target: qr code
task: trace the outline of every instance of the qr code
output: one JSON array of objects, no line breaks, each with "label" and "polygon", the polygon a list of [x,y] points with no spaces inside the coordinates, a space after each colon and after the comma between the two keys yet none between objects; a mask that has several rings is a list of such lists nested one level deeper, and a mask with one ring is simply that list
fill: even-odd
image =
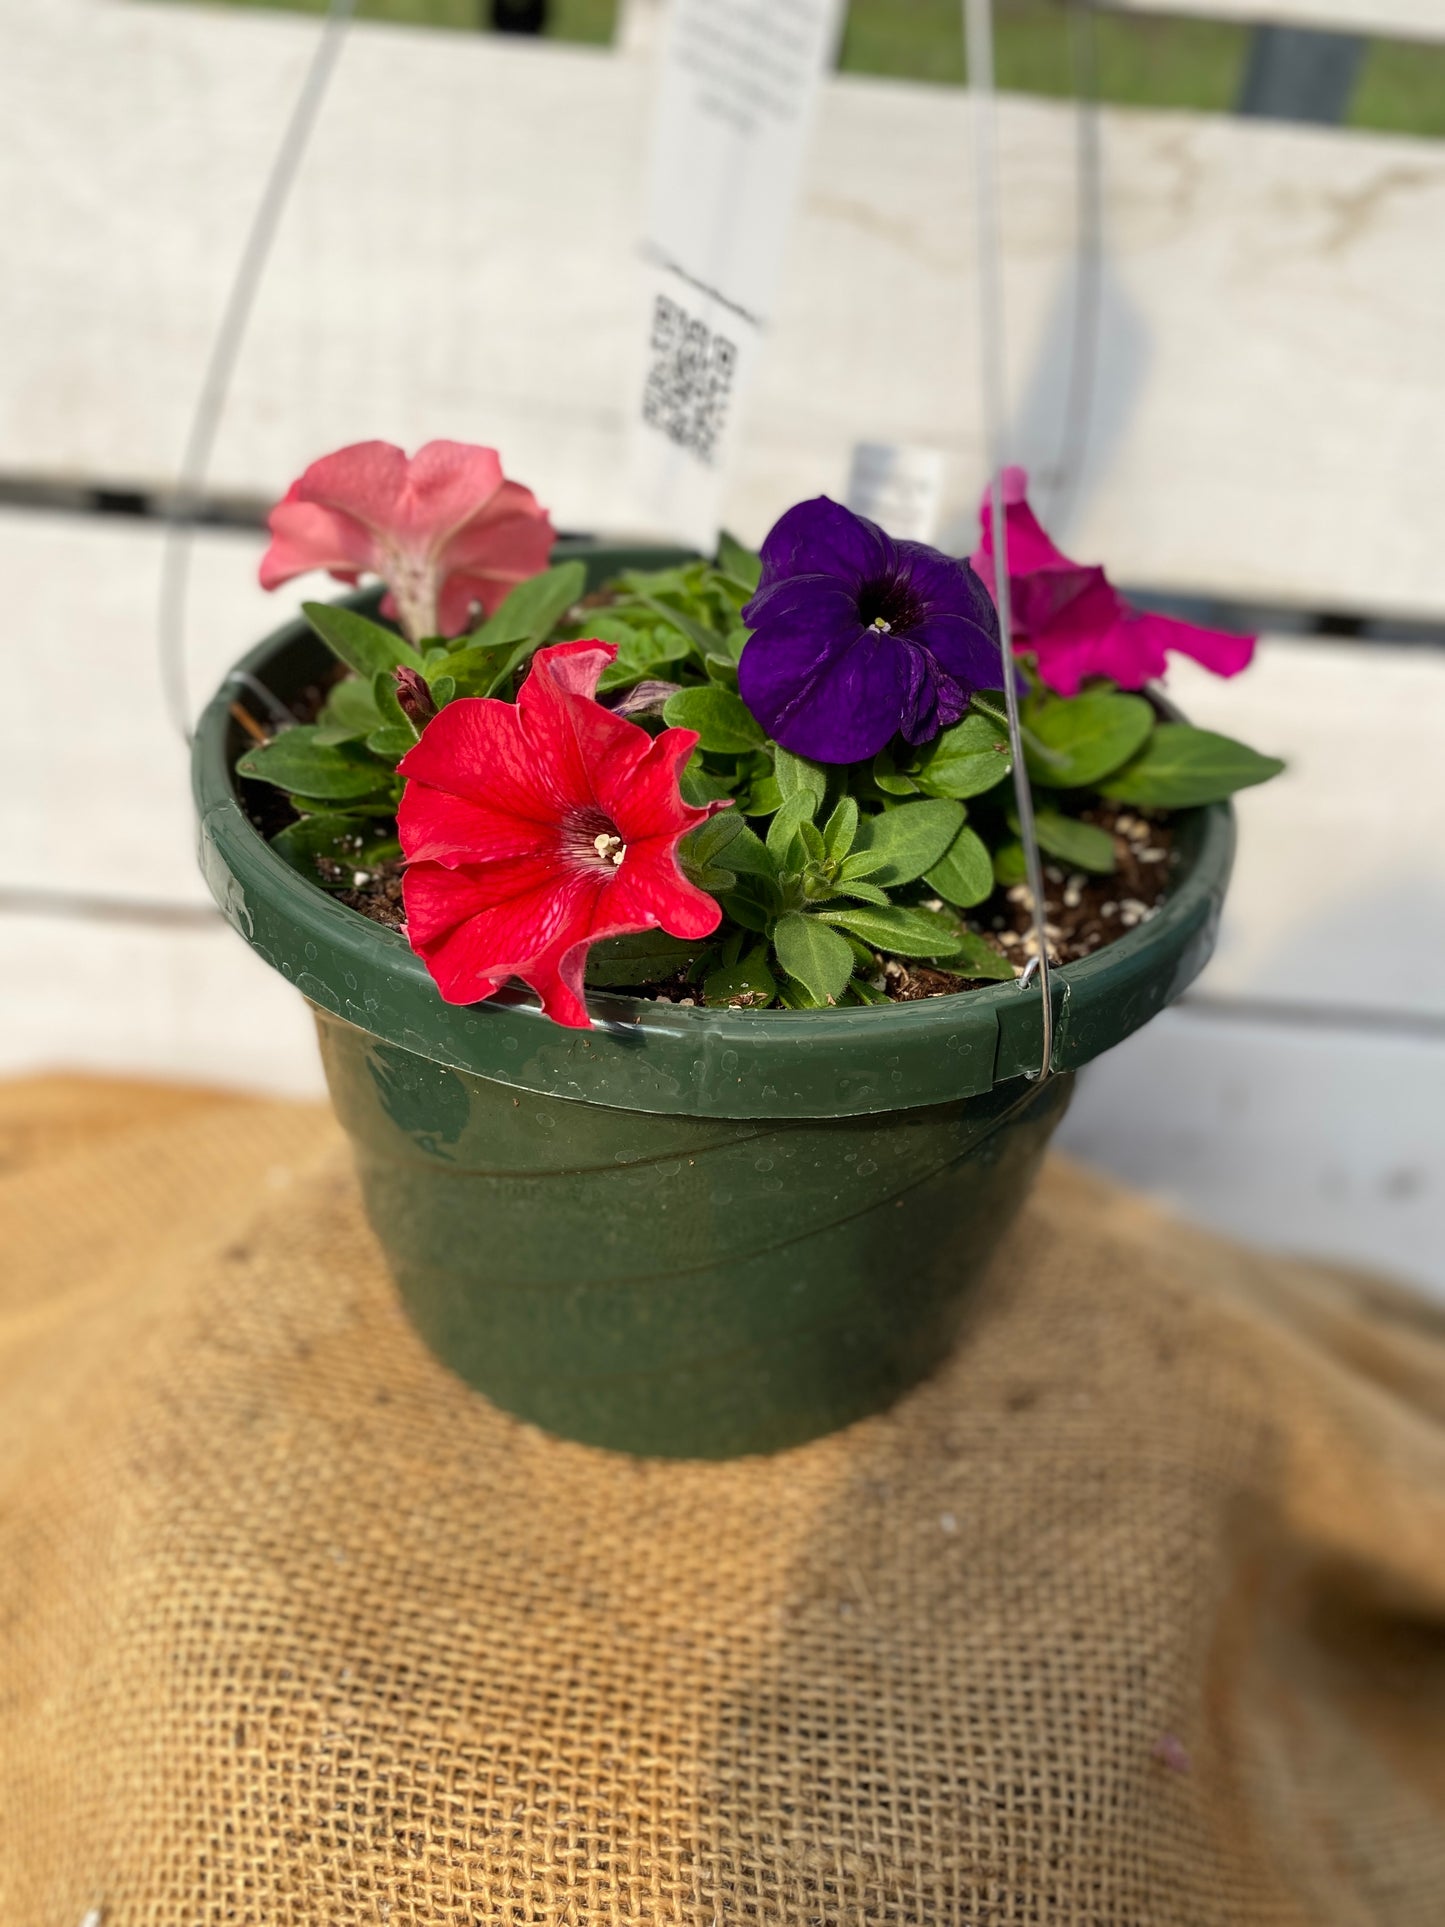
[{"label": "qr code", "polygon": [[656,297],[650,339],[651,358],[642,404],[643,420],[708,464],[713,463],[725,420],[737,362],[736,344],[726,336],[713,331],[666,295]]}]

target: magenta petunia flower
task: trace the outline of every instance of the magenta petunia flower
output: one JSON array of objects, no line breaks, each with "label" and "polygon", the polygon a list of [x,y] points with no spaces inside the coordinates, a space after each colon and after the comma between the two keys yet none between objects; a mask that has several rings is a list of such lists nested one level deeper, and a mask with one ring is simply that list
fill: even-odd
[{"label": "magenta petunia flower", "polygon": [[[1166,672],[1168,650],[1184,653],[1218,675],[1231,676],[1249,666],[1256,638],[1214,630],[1134,608],[1109,583],[1101,567],[1076,564],[1055,548],[1026,501],[1027,472],[1014,466],[1003,471],[1013,638],[1016,652],[1034,654],[1042,681],[1062,696],[1074,696],[1086,678],[1105,677],[1124,689],[1135,690]],[[992,596],[996,589],[991,494],[986,490],[981,507],[981,542],[971,562]]]},{"label": "magenta petunia flower", "polygon": [[546,568],[556,532],[530,489],[505,479],[496,450],[448,441],[430,441],[410,459],[397,446],[373,440],[343,448],[311,464],[269,515],[272,542],[259,568],[262,587],[271,589],[317,568],[353,585],[366,572],[381,577],[390,592],[382,605],[413,642],[429,635],[458,635],[468,628],[476,607],[489,615],[515,585]]},{"label": "magenta petunia flower", "polygon": [[680,795],[679,772],[699,739],[691,729],[667,728],[655,737],[594,700],[598,678],[617,653],[614,645],[586,639],[539,650],[515,703],[479,698],[455,699],[438,712],[397,767],[407,780],[397,819],[407,866],[402,880],[408,939],[448,1002],[463,1004],[487,998],[516,976],[538,991],[546,1013],[564,1026],[588,1027],[583,985],[588,948],[601,939],[660,928],[684,940],[709,936],[721,920],[721,904],[684,878],[675,855],[679,839],[725,803],[693,808]]},{"label": "magenta petunia flower", "polygon": [[874,756],[899,732],[912,744],[924,743],[963,716],[973,691],[998,688],[1002,681],[997,618],[988,595],[970,565],[917,542],[893,539],[877,526],[824,496],[798,504],[781,517],[762,544],[760,587],[741,613],[752,632],[739,661],[739,689],[745,703],[771,737],[791,752],[827,764],[844,764]]}]

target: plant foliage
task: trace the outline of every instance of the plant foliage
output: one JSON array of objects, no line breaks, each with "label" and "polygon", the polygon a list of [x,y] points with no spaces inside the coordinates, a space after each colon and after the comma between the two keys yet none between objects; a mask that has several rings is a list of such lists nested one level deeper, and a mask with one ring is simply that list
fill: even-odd
[{"label": "plant foliage", "polygon": [[[597,944],[587,975],[594,986],[641,990],[686,975],[700,1003],[803,1008],[882,1001],[881,957],[924,960],[969,979],[1011,978],[1014,968],[967,917],[1022,874],[1002,695],[977,697],[963,719],[920,748],[896,740],[866,764],[816,765],[771,742],[738,693],[738,665],[749,634],[740,616],[758,581],[758,557],[725,536],[717,561],[621,574],[606,604],[582,609],[583,565],[565,561],[522,583],[474,633],[410,645],[390,626],[334,604],[307,603],[305,615],[347,671],[331,688],[314,722],[289,728],[240,757],[239,773],[284,791],[298,819],[274,837],[277,849],[307,876],[345,885],[358,868],[396,854],[394,819],[402,785],[395,766],[419,735],[396,698],[395,669],[417,670],[438,709],[459,697],[513,698],[532,655],[543,642],[595,636],[617,647],[598,694],[647,727],[686,726],[700,739],[680,783],[688,803],[731,802],[686,838],[680,853],[688,879],[720,900],[725,917],[715,937],[694,946],[657,932]],[[1213,733],[1162,720],[1149,700],[1095,681],[1067,700],[1032,684],[1022,663],[1024,750],[1039,800],[1036,828],[1043,851],[1074,870],[1106,874],[1114,868],[1114,838],[1081,815],[1104,798],[1147,810],[1176,810],[1218,801],[1277,772],[1283,765]]]}]

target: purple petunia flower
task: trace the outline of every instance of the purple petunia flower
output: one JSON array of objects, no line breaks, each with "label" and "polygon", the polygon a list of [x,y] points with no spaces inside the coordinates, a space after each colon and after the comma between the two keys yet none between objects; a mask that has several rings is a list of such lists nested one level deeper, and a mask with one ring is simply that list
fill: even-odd
[{"label": "purple petunia flower", "polygon": [[763,543],[760,587],[741,615],[753,632],[740,658],[739,685],[744,702],[771,737],[793,753],[824,763],[841,764],[871,758],[899,732],[911,743],[924,743],[961,718],[974,691],[1003,686],[999,627],[991,598],[971,566],[918,542],[898,540],[825,496],[796,505],[780,518]]}]

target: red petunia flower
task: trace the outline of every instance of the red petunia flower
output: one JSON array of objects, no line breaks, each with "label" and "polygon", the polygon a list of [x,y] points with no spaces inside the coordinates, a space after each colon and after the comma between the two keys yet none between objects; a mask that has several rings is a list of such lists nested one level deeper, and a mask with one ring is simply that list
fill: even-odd
[{"label": "red petunia flower", "polygon": [[539,650],[515,703],[479,698],[456,699],[442,708],[398,766],[407,781],[397,818],[407,866],[402,883],[409,939],[448,1003],[466,1004],[489,997],[512,977],[520,977],[539,993],[545,1013],[566,1026],[588,1027],[582,982],[589,945],[602,939],[659,928],[686,940],[711,935],[722,917],[719,902],[684,879],[675,856],[679,839],[721,806],[691,807],[681,799],[678,773],[698,740],[695,731],[670,727],[655,737],[595,701],[596,682],[617,651],[604,641],[580,640]]},{"label": "red petunia flower", "polygon": [[[1055,547],[1027,503],[1025,470],[1013,466],[1002,472],[1013,634],[1016,650],[1035,655],[1041,680],[1062,696],[1074,696],[1087,677],[1104,677],[1131,691],[1166,673],[1168,650],[1185,653],[1216,674],[1229,677],[1249,666],[1256,638],[1214,630],[1132,607],[1107,580],[1102,567],[1074,563]],[[996,592],[991,495],[984,492],[980,547],[970,560],[992,595]]]},{"label": "red petunia flower", "polygon": [[556,532],[530,489],[504,479],[496,450],[448,441],[430,441],[410,459],[396,445],[374,441],[348,446],[311,464],[269,515],[272,542],[261,563],[260,581],[268,591],[317,568],[353,585],[364,572],[380,576],[389,587],[382,613],[397,617],[409,639],[463,633],[477,604],[489,615],[515,585],[546,568]]}]

